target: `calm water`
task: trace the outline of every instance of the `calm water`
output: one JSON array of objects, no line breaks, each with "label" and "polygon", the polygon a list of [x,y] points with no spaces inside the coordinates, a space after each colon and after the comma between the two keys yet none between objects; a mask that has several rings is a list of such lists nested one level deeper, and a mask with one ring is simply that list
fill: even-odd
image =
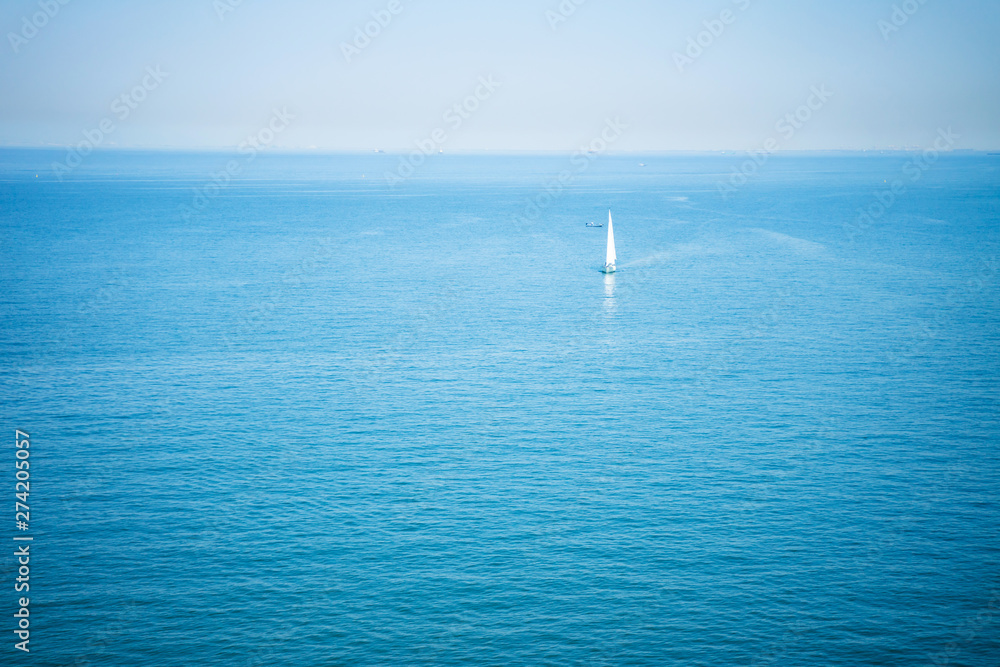
[{"label": "calm water", "polygon": [[[399,158],[385,155],[238,158],[242,171],[231,183],[206,189],[229,155],[93,154],[62,183],[48,166],[62,153],[0,151],[3,428],[7,487],[13,487],[13,429],[31,433],[31,655],[13,650],[14,549],[3,549],[4,664],[225,665],[547,664],[552,665],[992,665],[1000,654],[1000,157],[948,155],[911,180],[908,155],[774,157],[727,198],[717,188],[742,161],[738,156],[601,157],[525,219],[530,204],[572,162],[565,157],[435,157],[392,190],[382,176]],[[603,277],[604,230],[584,227],[605,217],[614,209],[620,272]],[[906,189],[881,217],[856,227],[857,212],[898,178]]]}]

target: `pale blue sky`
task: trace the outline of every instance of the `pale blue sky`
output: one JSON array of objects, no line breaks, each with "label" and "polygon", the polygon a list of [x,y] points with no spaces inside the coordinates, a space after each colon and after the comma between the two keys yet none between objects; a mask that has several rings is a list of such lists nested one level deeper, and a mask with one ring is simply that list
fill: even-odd
[{"label": "pale blue sky", "polygon": [[[710,2],[587,0],[553,30],[545,11],[558,11],[560,0],[505,0],[501,2],[398,0],[403,10],[349,63],[340,50],[389,0],[346,2],[244,0],[220,21],[216,7],[227,0],[73,1],[40,0],[59,9],[30,39],[11,39],[10,33],[23,37],[23,17],[40,12],[38,0],[7,0],[0,11],[0,146],[70,145],[108,118],[115,126],[104,147],[230,148],[267,125],[275,107],[296,116],[273,142],[277,148],[334,150],[409,149],[437,128],[446,129],[445,150],[572,150],[600,134],[607,118],[619,117],[628,127],[612,149],[630,151],[755,149],[772,137],[782,149],[916,148],[932,144],[939,128],[952,127],[960,136],[958,148],[1000,149],[1000,4],[995,0],[927,1],[900,28],[885,39],[877,22],[890,20],[897,0],[714,0]],[[111,109],[115,99],[143,82],[146,68],[159,66],[168,76],[123,120]],[[733,21],[681,72],[674,56],[727,8]],[[478,77],[491,77],[502,85],[457,127],[448,126],[444,113],[476,90]],[[775,128],[780,119],[807,101],[814,85],[834,93],[791,137]]]}]

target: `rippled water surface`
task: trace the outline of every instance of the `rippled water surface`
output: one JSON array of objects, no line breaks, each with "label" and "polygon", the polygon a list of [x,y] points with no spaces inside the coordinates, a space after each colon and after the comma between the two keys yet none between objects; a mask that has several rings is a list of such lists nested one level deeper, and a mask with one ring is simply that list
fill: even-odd
[{"label": "rippled water surface", "polygon": [[[735,192],[719,191],[741,160],[736,156],[596,157],[582,174],[568,157],[436,157],[391,189],[383,176],[398,167],[398,156],[260,156],[230,182],[213,183],[230,156],[141,153],[94,154],[60,183],[49,168],[56,153],[0,151],[3,423],[11,495],[15,427],[32,434],[31,655],[15,655],[9,620],[2,654],[23,664],[228,665],[548,664],[553,665],[996,665],[1000,649],[1000,380],[1000,169],[998,156],[950,155],[914,172],[911,155],[774,157]],[[620,272],[602,276],[605,229],[586,228],[612,208]],[[3,609],[16,611],[15,560],[5,548]],[[905,187],[883,213],[878,195],[899,178]],[[572,171],[568,187],[551,187],[565,169]]]}]

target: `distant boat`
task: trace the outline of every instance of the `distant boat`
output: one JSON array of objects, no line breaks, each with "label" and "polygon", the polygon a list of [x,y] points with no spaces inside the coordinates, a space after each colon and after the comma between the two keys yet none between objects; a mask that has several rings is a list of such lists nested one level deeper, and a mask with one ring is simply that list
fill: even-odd
[{"label": "distant boat", "polygon": [[603,271],[604,273],[609,274],[616,272],[616,254],[611,213],[609,209],[609,220],[606,251],[606,259]]},{"label": "distant boat", "polygon": [[585,225],[588,227],[598,228],[603,227],[603,223],[599,223],[589,222]]}]

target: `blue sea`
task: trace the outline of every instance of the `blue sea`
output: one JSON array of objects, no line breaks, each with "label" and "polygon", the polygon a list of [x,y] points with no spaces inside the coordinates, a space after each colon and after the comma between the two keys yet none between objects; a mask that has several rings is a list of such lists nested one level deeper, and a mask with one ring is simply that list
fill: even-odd
[{"label": "blue sea", "polygon": [[[746,155],[443,155],[430,157],[401,182],[390,182],[402,158],[392,154],[322,155],[96,152],[60,180],[50,166],[66,152],[0,150],[0,358],[5,494],[0,663],[14,665],[938,665],[997,666],[1000,649],[1000,156],[980,154],[790,154],[748,168]],[[30,541],[30,654],[17,649],[18,568],[12,538],[26,535]],[[15,529],[15,428],[30,434],[30,529]],[[619,271],[604,276],[605,221],[613,212]]]}]

